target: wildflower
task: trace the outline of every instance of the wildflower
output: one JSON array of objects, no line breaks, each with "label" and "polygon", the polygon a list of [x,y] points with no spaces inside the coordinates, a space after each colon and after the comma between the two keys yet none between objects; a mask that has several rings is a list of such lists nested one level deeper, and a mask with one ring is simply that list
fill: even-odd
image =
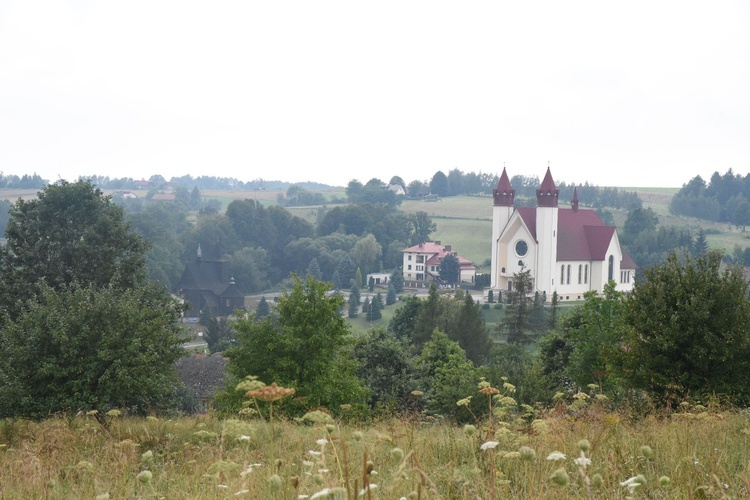
[{"label": "wildflower", "polygon": [[308,454],[315,457],[323,455],[322,454],[322,452],[315,450],[308,450]]},{"label": "wildflower", "polygon": [[316,444],[322,447],[324,447],[328,442],[328,440],[326,439],[318,439],[316,442]]},{"label": "wildflower", "polygon": [[264,382],[257,380],[259,377],[251,375],[244,378],[245,379],[238,384],[235,389],[238,391],[246,392],[254,390],[259,389],[265,386]]},{"label": "wildflower", "polygon": [[92,463],[88,461],[80,461],[75,466],[76,470],[83,471],[93,471],[94,467]]},{"label": "wildflower", "polygon": [[363,438],[363,433],[359,431],[355,431],[352,435],[352,438],[356,441],[358,442],[362,440]]},{"label": "wildflower", "polygon": [[370,483],[366,488],[362,488],[359,493],[357,497],[364,497],[368,490],[371,491],[377,489],[377,484]]},{"label": "wildflower", "polygon": [[560,486],[567,486],[569,483],[569,477],[565,469],[561,467],[554,471],[550,478],[554,483]]},{"label": "wildflower", "polygon": [[493,449],[497,447],[499,443],[500,442],[494,441],[487,441],[481,445],[480,448],[481,451],[485,451],[489,449]]},{"label": "wildflower", "polygon": [[584,452],[588,452],[590,449],[590,443],[587,439],[583,439],[578,442],[578,449]]},{"label": "wildflower", "polygon": [[301,419],[301,421],[306,421],[311,423],[330,424],[334,422],[334,421],[330,414],[320,410],[315,410],[306,413]]},{"label": "wildflower", "polygon": [[646,445],[639,447],[639,454],[644,458],[649,460],[654,458],[654,453],[651,447]]},{"label": "wildflower", "polygon": [[500,393],[500,391],[496,388],[489,386],[481,389],[479,392],[484,395],[491,396],[495,395]]},{"label": "wildflower", "polygon": [[532,448],[527,446],[524,446],[519,449],[519,453],[521,460],[526,461],[532,461],[536,458],[535,452]]},{"label": "wildflower", "polygon": [[[330,488],[326,488],[314,494],[310,497],[310,500],[313,500],[327,498],[331,494],[331,490]],[[302,496],[298,497],[301,498]]]},{"label": "wildflower", "polygon": [[117,409],[112,409],[107,412],[106,415],[115,418],[121,416],[121,411]]},{"label": "wildflower", "polygon": [[277,492],[281,490],[283,486],[283,482],[279,475],[277,474],[273,474],[269,479],[269,483],[271,487],[272,490]]},{"label": "wildflower", "polygon": [[153,462],[153,454],[152,450],[148,450],[142,454],[141,457],[141,462],[144,464],[148,464],[152,462]]},{"label": "wildflower", "polygon": [[144,484],[150,484],[151,481],[153,476],[151,471],[145,470],[140,473],[137,476],[138,481],[139,481]]},{"label": "wildflower", "polygon": [[662,476],[659,478],[659,482],[662,487],[666,487],[670,485],[671,481],[671,479],[667,476]]},{"label": "wildflower", "polygon": [[394,461],[394,462],[399,463],[401,462],[404,456],[404,451],[400,448],[392,448],[390,452],[391,456]]},{"label": "wildflower", "polygon": [[150,415],[146,417],[146,420],[149,422],[158,422],[159,420],[157,417]]},{"label": "wildflower", "polygon": [[252,390],[246,391],[245,396],[252,399],[258,399],[267,402],[274,402],[293,395],[296,393],[296,389],[292,388],[286,388],[279,386],[274,382],[269,386],[265,386]]},{"label": "wildflower", "polygon": [[466,424],[465,426],[464,424],[463,430],[466,435],[470,437],[476,432],[476,428],[475,426],[470,424]]},{"label": "wildflower", "polygon": [[630,478],[625,481],[619,483],[620,486],[628,488],[628,489],[631,494],[635,488],[646,483],[646,480],[644,476],[639,474]]},{"label": "wildflower", "polygon": [[603,478],[599,473],[595,474],[591,477],[591,485],[596,488],[600,488],[602,487],[604,482]]},{"label": "wildflower", "polygon": [[460,406],[467,407],[469,406],[471,402],[472,396],[468,396],[468,397],[462,399],[458,401],[457,401],[456,405],[460,407]]},{"label": "wildflower", "polygon": [[497,401],[500,405],[509,406],[513,406],[517,405],[517,403],[515,399],[511,397],[507,396],[501,398]]},{"label": "wildflower", "polygon": [[566,460],[566,456],[562,453],[557,451],[554,451],[548,455],[547,458],[548,461]]},{"label": "wildflower", "polygon": [[585,456],[581,456],[581,457],[574,459],[574,463],[580,467],[584,468],[590,465],[591,465],[591,460]]},{"label": "wildflower", "polygon": [[507,382],[504,382],[503,387],[507,392],[511,393],[515,393],[516,391],[516,387],[513,385]]},{"label": "wildflower", "polygon": [[242,435],[236,438],[237,441],[243,441],[247,442],[251,440],[251,437],[247,435]]},{"label": "wildflower", "polygon": [[531,426],[533,430],[540,434],[545,434],[548,430],[548,425],[546,421],[541,419],[534,419],[536,420],[532,421]]},{"label": "wildflower", "polygon": [[509,452],[504,455],[503,458],[506,459],[516,459],[520,458],[520,453],[517,451],[512,451],[514,452]]},{"label": "wildflower", "polygon": [[415,391],[411,391],[410,396],[417,398],[421,397],[424,394],[423,391],[413,390]]}]

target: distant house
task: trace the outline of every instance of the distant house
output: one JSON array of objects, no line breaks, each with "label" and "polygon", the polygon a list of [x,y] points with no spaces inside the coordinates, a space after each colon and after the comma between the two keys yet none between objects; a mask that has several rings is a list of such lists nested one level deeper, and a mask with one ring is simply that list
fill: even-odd
[{"label": "distant house", "polygon": [[133,182],[134,187],[137,189],[145,189],[149,188],[153,185],[150,181],[142,180],[138,180]]},{"label": "distant house", "polygon": [[392,192],[393,192],[398,196],[405,196],[405,193],[406,194],[404,189],[401,185],[397,184],[392,184],[388,186],[387,185],[387,189]]},{"label": "distant house", "polygon": [[116,191],[113,193],[115,197],[118,197],[124,199],[134,199],[138,197],[135,194],[130,191]]},{"label": "distant house", "polygon": [[460,281],[463,282],[473,283],[476,275],[476,268],[471,261],[460,256],[455,252],[452,251],[451,245],[442,246],[440,241],[427,242],[407,248],[402,251],[403,255],[403,276],[405,282],[414,281],[439,281],[439,270],[442,260],[446,255],[451,254],[457,258],[460,268]]},{"label": "distant house", "polygon": [[185,317],[199,317],[204,313],[213,316],[224,316],[232,314],[235,310],[244,308],[244,296],[237,286],[233,278],[229,273],[227,260],[204,260],[199,245],[196,260],[187,264],[178,286],[179,293],[189,305],[189,309],[185,313]]}]

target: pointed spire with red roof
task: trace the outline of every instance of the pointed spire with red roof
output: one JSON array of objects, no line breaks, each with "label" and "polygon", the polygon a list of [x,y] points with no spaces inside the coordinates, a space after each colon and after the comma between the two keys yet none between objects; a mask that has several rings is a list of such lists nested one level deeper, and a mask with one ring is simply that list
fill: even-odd
[{"label": "pointed spire with red roof", "polygon": [[556,187],[551,175],[551,171],[548,165],[548,169],[539,189],[536,190],[537,198],[537,207],[558,207],[558,202],[559,191]]},{"label": "pointed spire with red roof", "polygon": [[494,206],[514,206],[514,202],[515,190],[512,188],[505,168],[504,168],[497,185],[496,189],[493,190]]}]

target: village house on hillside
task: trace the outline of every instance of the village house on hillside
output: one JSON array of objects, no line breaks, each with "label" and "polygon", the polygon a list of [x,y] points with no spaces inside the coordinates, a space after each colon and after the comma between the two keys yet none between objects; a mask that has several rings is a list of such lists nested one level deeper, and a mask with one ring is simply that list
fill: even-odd
[{"label": "village house on hillside", "polygon": [[473,283],[476,275],[476,267],[468,260],[460,256],[452,250],[451,245],[442,246],[440,241],[422,243],[402,250],[403,256],[403,264],[402,268],[404,281],[409,282],[439,281],[439,270],[442,260],[446,255],[451,254],[457,258],[460,268],[460,281],[463,282]]},{"label": "village house on hillside", "polygon": [[204,313],[214,316],[224,316],[232,314],[236,309],[244,308],[244,296],[235,283],[234,279],[229,273],[227,260],[203,260],[200,246],[198,246],[197,256],[194,261],[187,264],[178,286],[179,292],[189,305],[189,309],[185,313],[186,317],[199,317]]},{"label": "village house on hillside", "polygon": [[584,292],[591,291],[601,292],[608,281],[613,279],[619,291],[629,291],[633,288],[636,264],[620,244],[615,227],[607,226],[593,210],[579,209],[576,189],[570,208],[558,208],[559,190],[555,187],[549,167],[540,187],[536,192],[537,200],[536,207],[514,207],[515,191],[511,187],[505,168],[493,193],[493,215],[491,269],[491,288],[498,291],[513,291],[513,275],[524,270],[529,270],[534,283],[534,290],[549,297],[556,291],[561,300],[582,300]]}]

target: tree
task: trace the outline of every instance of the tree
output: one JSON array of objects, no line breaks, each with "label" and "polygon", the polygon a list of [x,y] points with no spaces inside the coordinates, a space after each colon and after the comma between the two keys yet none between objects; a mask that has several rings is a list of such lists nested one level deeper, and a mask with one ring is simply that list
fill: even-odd
[{"label": "tree", "polygon": [[420,347],[431,338],[433,331],[440,325],[440,321],[443,310],[443,304],[440,298],[434,283],[430,288],[427,300],[422,305],[416,318],[412,333],[412,341],[418,347]]},{"label": "tree", "polygon": [[270,314],[270,307],[264,295],[260,300],[257,307],[256,312],[256,318],[264,318]]},{"label": "tree", "polygon": [[429,238],[430,234],[437,230],[437,225],[432,221],[427,212],[422,211],[418,211],[412,215],[411,220],[414,230],[411,241],[413,245],[430,241]]},{"label": "tree", "polygon": [[386,297],[385,304],[388,305],[392,305],[396,303],[397,298],[395,289],[392,283],[388,285],[388,291]]},{"label": "tree", "polygon": [[651,208],[641,209],[643,208],[637,208],[629,212],[623,228],[622,236],[624,241],[629,242],[633,241],[639,234],[655,230],[658,223],[658,218]]},{"label": "tree", "polygon": [[[295,276],[292,290],[283,294],[279,299],[276,307],[278,318],[267,317],[258,322],[247,319],[239,319],[235,325],[238,345],[227,350],[225,354],[230,360],[227,368],[238,380],[253,374],[266,383],[275,382],[280,385],[295,388],[304,405],[287,404],[293,411],[301,411],[305,407],[325,406],[335,412],[342,403],[355,404],[364,402],[368,393],[355,376],[356,366],[349,358],[347,348],[352,341],[348,325],[339,312],[345,301],[340,295],[328,295],[331,284],[308,277],[306,282]],[[234,392],[234,385],[230,384],[229,391]]]},{"label": "tree", "polygon": [[457,342],[450,340],[447,335],[436,329],[431,335],[431,340],[424,344],[418,363],[418,371],[425,394],[425,400],[429,410],[433,413],[439,414],[449,418],[454,418],[466,420],[469,416],[468,411],[462,407],[456,405],[457,401],[475,393],[478,376],[472,362],[467,359],[466,355]]},{"label": "tree", "polygon": [[449,196],[449,190],[448,177],[441,171],[437,171],[433,176],[430,182],[430,187],[431,193],[440,196]]},{"label": "tree", "polygon": [[625,323],[627,328],[623,341],[623,377],[635,387],[650,391],[662,400],[679,401],[690,394],[714,393],[734,396],[737,404],[746,404],[750,399],[750,381],[746,376],[750,367],[750,304],[747,300],[748,284],[739,267],[721,268],[721,255],[717,252],[711,252],[693,259],[673,253],[661,264],[645,270],[643,278],[636,282],[634,289],[625,299]]},{"label": "tree", "polygon": [[57,291],[42,282],[37,300],[29,300],[15,319],[7,319],[0,330],[0,418],[19,417],[41,418],[54,413],[96,410],[102,415],[113,408],[126,408],[136,413],[166,409],[171,406],[170,400],[179,386],[174,371],[174,363],[184,354],[180,345],[184,340],[177,323],[183,308],[158,285],[152,284],[125,289],[112,285],[74,285]]},{"label": "tree", "polygon": [[439,268],[439,273],[440,279],[450,284],[457,284],[460,280],[460,265],[457,257],[452,254],[447,254],[442,258]]},{"label": "tree", "polygon": [[397,267],[391,274],[390,279],[390,283],[393,287],[396,293],[402,293],[404,288],[403,273],[401,267]]},{"label": "tree", "polygon": [[309,264],[307,268],[307,274],[316,279],[317,280],[322,280],[322,274],[318,262],[317,258],[313,257]]},{"label": "tree", "polygon": [[26,302],[38,296],[43,283],[55,290],[63,290],[76,283],[88,286],[113,286],[123,290],[144,284],[146,280],[145,255],[148,245],[126,222],[123,210],[88,181],[68,182],[62,180],[43,188],[33,200],[20,199],[10,208],[10,218],[5,232],[7,242],[0,254],[0,278],[3,284],[0,288],[0,311],[6,311],[12,320],[17,318]]},{"label": "tree", "polygon": [[404,189],[406,189],[406,185],[404,181],[401,177],[397,176],[393,176],[389,181],[389,185],[398,185],[402,187]]},{"label": "tree", "polygon": [[413,336],[416,321],[424,302],[415,296],[410,295],[402,306],[397,309],[389,324],[388,329],[393,332],[396,336],[411,339]]},{"label": "tree", "polygon": [[359,269],[362,269],[364,274],[370,273],[378,270],[381,257],[382,257],[382,248],[371,233],[357,242],[352,249],[350,253],[353,262],[357,265]]},{"label": "tree", "polygon": [[474,301],[471,295],[467,293],[458,310],[457,314],[453,315],[455,319],[449,327],[449,337],[453,340],[457,341],[461,347],[466,353],[467,358],[474,362],[475,364],[479,364],[485,360],[490,349],[491,344],[485,324],[478,306]]},{"label": "tree", "polygon": [[[338,275],[338,281],[333,284],[340,289],[345,289],[353,285],[353,281],[356,280],[357,267],[354,264],[349,256],[345,255],[341,259],[337,265],[335,271]],[[361,285],[361,283],[356,283],[357,287]]]},{"label": "tree", "polygon": [[533,279],[531,278],[530,269],[523,269],[513,275],[513,291],[508,291],[508,302],[506,315],[504,320],[499,326],[499,330],[506,332],[508,343],[527,343],[531,342],[536,329],[532,319],[535,307],[535,303],[533,299],[530,295],[533,288]]},{"label": "tree", "polygon": [[382,300],[382,296],[379,292],[372,300],[367,310],[367,315],[366,319],[369,321],[376,321],[382,318],[382,313],[381,313],[383,306]]},{"label": "tree", "polygon": [[393,404],[403,405],[410,392],[417,388],[415,377],[415,360],[408,343],[404,338],[400,338],[382,328],[370,330],[366,337],[358,341],[352,354],[359,364],[356,374],[370,391],[370,406]]},{"label": "tree", "polygon": [[[357,290],[357,295],[350,293],[348,300],[348,317],[353,319],[358,317],[358,315],[360,304],[360,300],[358,294],[358,288]],[[354,289],[357,287],[353,287],[353,291]]]},{"label": "tree", "polygon": [[705,231],[701,228],[698,232],[698,234],[694,243],[693,256],[697,257],[707,253],[709,249]]},{"label": "tree", "polygon": [[234,330],[230,321],[224,317],[212,317],[207,320],[205,326],[206,327],[205,338],[207,344],[210,352],[222,352],[234,343]]}]

